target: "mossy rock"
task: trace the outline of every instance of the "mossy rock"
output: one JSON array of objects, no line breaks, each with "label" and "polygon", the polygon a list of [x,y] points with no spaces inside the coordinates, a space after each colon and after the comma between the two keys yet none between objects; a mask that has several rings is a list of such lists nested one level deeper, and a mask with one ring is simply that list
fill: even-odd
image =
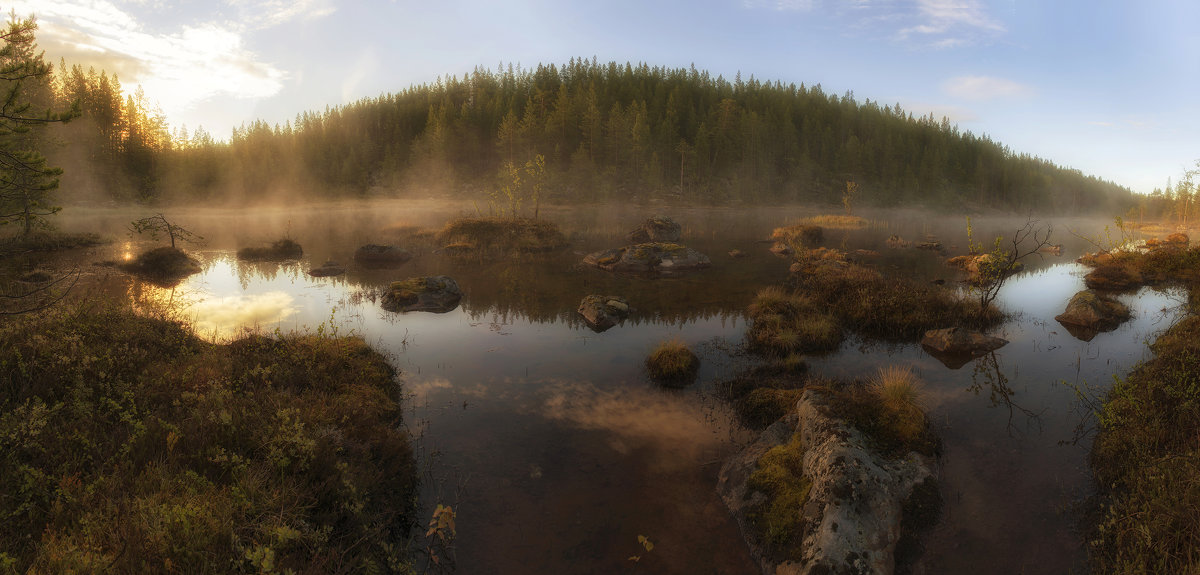
[{"label": "mossy rock", "polygon": [[1063,313],[1055,317],[1075,338],[1085,341],[1091,341],[1099,332],[1111,331],[1132,316],[1128,307],[1111,297],[1088,290],[1078,292],[1072,297]]},{"label": "mossy rock", "polygon": [[628,301],[619,296],[588,295],[583,298],[576,312],[584,317],[588,325],[594,332],[604,332],[629,316],[630,308]]},{"label": "mossy rock", "polygon": [[367,244],[360,247],[355,251],[354,258],[355,262],[367,267],[376,268],[383,268],[398,267],[412,259],[412,254],[408,251],[397,246],[391,245]]},{"label": "mossy rock", "polygon": [[396,312],[424,311],[438,313],[445,313],[451,311],[457,307],[463,295],[457,283],[451,277],[444,276],[416,277],[392,283],[382,297],[381,306],[386,310]]},{"label": "mossy rock", "polygon": [[237,253],[237,259],[244,261],[283,261],[303,257],[303,248],[296,242],[288,238],[283,238],[266,247],[250,247],[239,249]]},{"label": "mossy rock", "polygon": [[711,261],[706,255],[680,244],[661,242],[649,242],[591,253],[582,260],[584,264],[609,271],[627,273],[669,273],[689,271],[711,267]]}]

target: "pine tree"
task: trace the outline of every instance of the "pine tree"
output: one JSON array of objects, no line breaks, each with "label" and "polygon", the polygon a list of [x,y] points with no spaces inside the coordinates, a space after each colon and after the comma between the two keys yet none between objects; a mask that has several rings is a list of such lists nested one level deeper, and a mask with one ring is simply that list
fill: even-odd
[{"label": "pine tree", "polygon": [[[40,142],[36,129],[53,122],[64,122],[78,114],[78,106],[65,113],[54,113],[49,108],[51,68],[36,49],[35,36],[36,22],[33,18],[19,19],[13,15],[0,38],[3,45],[0,49],[0,225],[17,222],[21,225],[23,235],[28,235],[44,217],[56,213],[60,208],[51,205],[50,195],[58,186],[61,169],[48,166],[45,158],[38,149]],[[35,111],[35,103],[45,107],[43,112]]]}]

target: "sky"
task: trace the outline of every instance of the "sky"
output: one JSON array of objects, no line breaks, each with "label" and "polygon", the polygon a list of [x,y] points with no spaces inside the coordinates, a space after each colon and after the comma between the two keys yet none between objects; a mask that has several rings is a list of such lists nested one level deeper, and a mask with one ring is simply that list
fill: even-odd
[{"label": "sky", "polygon": [[257,120],[282,124],[304,111],[316,111],[487,67],[565,63],[573,57],[678,68],[693,66],[719,76],[822,86],[823,91],[901,107],[918,115],[945,116],[965,131],[985,135],[1019,153],[1027,153],[1146,193],[1180,179],[1200,158],[1200,2],[1185,0],[512,0],[505,1],[409,0],[22,0],[9,5],[18,16],[37,16],[39,45],[49,62],[91,66],[117,74],[128,94],[141,85],[148,100],[160,106],[172,127],[203,128],[218,139],[227,139],[234,127]]}]

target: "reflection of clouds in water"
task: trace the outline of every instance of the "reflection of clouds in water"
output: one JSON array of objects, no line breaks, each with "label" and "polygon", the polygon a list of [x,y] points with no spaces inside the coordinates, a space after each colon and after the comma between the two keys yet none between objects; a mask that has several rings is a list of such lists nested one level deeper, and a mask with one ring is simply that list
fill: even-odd
[{"label": "reflection of clouds in water", "polygon": [[602,431],[612,434],[608,440],[610,447],[623,455],[637,449],[648,448],[658,451],[657,457],[649,458],[650,464],[663,470],[677,469],[693,464],[705,454],[721,447],[727,438],[717,433],[698,410],[698,406],[679,397],[649,389],[599,390],[589,384],[579,383],[564,383],[553,386],[544,403],[544,416],[550,419],[561,420],[584,429]]},{"label": "reflection of clouds in water", "polygon": [[450,389],[454,386],[449,380],[443,377],[438,377],[419,381],[414,383],[405,381],[403,385],[403,390],[419,402],[427,401],[432,393]]},{"label": "reflection of clouds in water", "polygon": [[282,291],[273,291],[261,294],[242,295],[208,298],[191,305],[185,313],[194,318],[193,325],[196,332],[203,336],[230,337],[243,328],[253,328],[282,322],[297,311],[293,305],[295,297]]}]

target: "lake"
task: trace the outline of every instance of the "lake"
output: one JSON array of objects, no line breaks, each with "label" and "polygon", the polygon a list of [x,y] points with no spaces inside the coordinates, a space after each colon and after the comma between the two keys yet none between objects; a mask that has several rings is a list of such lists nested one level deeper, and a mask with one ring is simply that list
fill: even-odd
[{"label": "lake", "polygon": [[[440,501],[457,511],[456,561],[461,573],[609,573],[624,570],[658,573],[757,573],[735,524],[714,490],[721,462],[754,438],[715,394],[718,384],[759,361],[743,352],[744,310],[759,289],[785,281],[790,261],[768,252],[771,229],[816,212],[798,207],[740,209],[655,206],[542,208],[542,217],[558,223],[572,241],[562,252],[486,261],[448,257],[429,246],[411,245],[415,258],[394,271],[354,267],[351,256],[359,245],[393,243],[413,229],[435,229],[457,214],[475,214],[473,206],[397,200],[257,210],[197,210],[166,215],[209,241],[193,251],[205,270],[168,289],[104,268],[81,265],[101,290],[147,310],[169,310],[209,339],[226,340],[246,331],[307,330],[360,335],[392,360],[408,398],[406,423],[418,441],[425,518]],[[1081,236],[1098,236],[1105,221],[1065,220],[1051,222],[1065,255],[1029,259],[1027,270],[1009,280],[997,301],[1012,317],[992,332],[1012,342],[994,353],[951,369],[915,345],[848,339],[836,353],[808,358],[811,374],[844,379],[869,379],[881,365],[911,365],[924,381],[926,407],[945,448],[939,473],[945,505],[941,522],[929,534],[915,573],[1061,573],[1086,571],[1078,507],[1091,492],[1087,408],[1077,397],[1076,387],[1099,394],[1149,354],[1145,345],[1177,318],[1183,292],[1145,289],[1118,297],[1133,309],[1134,318],[1113,331],[1081,342],[1053,319],[1084,284],[1076,256],[1094,248]],[[864,213],[872,225],[858,230],[825,230],[822,246],[872,252],[861,259],[885,273],[927,280],[960,278],[934,251],[886,248],[890,234],[914,241],[932,233],[947,245],[947,255],[966,253],[966,218],[905,211]],[[624,245],[624,233],[655,213],[670,216],[684,226],[681,242],[711,256],[712,268],[675,277],[620,276],[578,265],[585,253]],[[377,304],[380,290],[396,279],[443,274],[453,277],[466,294],[459,308],[444,314],[386,312]],[[671,337],[684,340],[703,360],[697,383],[681,390],[660,388],[646,377],[642,362],[656,344]],[[634,309],[628,321],[600,334],[590,329],[574,311],[585,294],[624,295]],[[67,210],[59,223],[67,229],[112,235],[140,215],[118,209]],[[238,262],[236,248],[268,244],[286,234],[304,246],[304,258],[283,264]],[[157,243],[124,237],[81,256],[90,260],[121,259]],[[1025,221],[994,217],[973,219],[975,239],[986,244],[997,234],[1010,234]],[[349,267],[345,276],[312,279],[306,272],[331,258]],[[639,535],[654,542],[652,551],[640,546]],[[750,255],[741,259],[727,255],[734,248]]]}]

